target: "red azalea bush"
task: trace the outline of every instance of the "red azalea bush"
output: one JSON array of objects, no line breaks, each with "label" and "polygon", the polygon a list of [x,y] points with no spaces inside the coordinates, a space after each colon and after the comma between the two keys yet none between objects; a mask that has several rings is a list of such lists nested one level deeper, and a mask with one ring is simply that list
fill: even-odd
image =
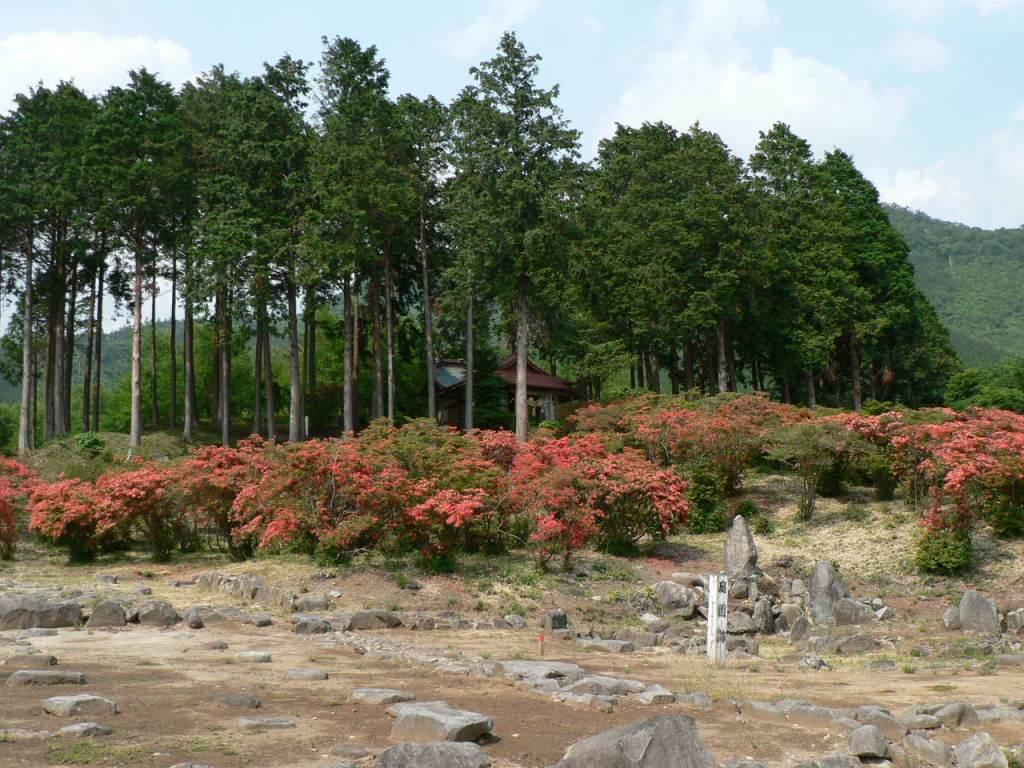
[{"label": "red azalea bush", "polygon": [[36,482],[35,475],[21,463],[10,459],[0,458],[0,559],[10,559],[15,555],[17,536],[17,514],[19,507],[23,505]]},{"label": "red azalea bush", "polygon": [[103,504],[92,483],[74,479],[65,479],[50,483],[39,483],[32,491],[27,506],[30,517],[30,529],[55,543],[67,547],[72,561],[85,561],[93,558],[103,538],[113,533],[125,521],[113,514],[115,510]]},{"label": "red azalea bush", "polygon": [[174,473],[166,468],[145,462],[135,462],[131,470],[105,473],[96,480],[95,491],[107,516],[140,528],[150,546],[154,559],[158,562],[167,562],[180,540],[180,523],[177,506],[166,494],[174,479]]}]

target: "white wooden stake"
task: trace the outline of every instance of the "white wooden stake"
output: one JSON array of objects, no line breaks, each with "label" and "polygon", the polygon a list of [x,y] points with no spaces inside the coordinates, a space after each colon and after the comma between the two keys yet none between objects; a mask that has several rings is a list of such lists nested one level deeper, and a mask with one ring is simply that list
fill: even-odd
[{"label": "white wooden stake", "polygon": [[728,576],[714,574],[708,576],[707,583],[708,608],[707,627],[707,654],[709,659],[713,664],[717,664],[725,660],[728,610]]}]

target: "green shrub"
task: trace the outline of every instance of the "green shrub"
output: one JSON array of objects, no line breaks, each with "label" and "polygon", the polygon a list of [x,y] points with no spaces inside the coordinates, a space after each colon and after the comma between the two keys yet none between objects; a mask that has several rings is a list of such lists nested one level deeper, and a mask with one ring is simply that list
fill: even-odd
[{"label": "green shrub", "polygon": [[688,525],[690,532],[698,534],[717,532],[725,529],[726,521],[722,509],[723,490],[721,481],[713,474],[702,467],[698,467],[691,471],[687,496],[690,506]]},{"label": "green shrub", "polygon": [[735,508],[734,515],[742,515],[746,520],[751,520],[759,516],[761,513],[755,502],[749,498],[739,503]]},{"label": "green shrub", "polygon": [[993,528],[997,535],[1004,537],[1016,537],[1024,535],[1024,482],[1009,483],[988,495],[983,504],[983,515],[985,519]]},{"label": "green shrub", "polygon": [[761,536],[771,536],[775,530],[774,520],[766,514],[759,514],[753,518],[752,527],[754,534]]},{"label": "green shrub", "polygon": [[857,504],[848,504],[841,513],[843,519],[850,522],[865,522],[871,518],[871,511],[865,506]]},{"label": "green shrub", "polygon": [[80,454],[91,458],[97,456],[105,450],[106,446],[105,441],[92,431],[79,434],[76,439],[77,449]]},{"label": "green shrub", "polygon": [[972,559],[972,544],[969,533],[941,530],[939,531],[924,531],[917,540],[915,556],[915,564],[921,572],[949,575],[962,572],[970,567]]},{"label": "green shrub", "polygon": [[844,457],[833,457],[832,461],[828,463],[818,480],[818,494],[825,497],[834,498],[841,496],[845,489],[845,478],[847,463]]}]

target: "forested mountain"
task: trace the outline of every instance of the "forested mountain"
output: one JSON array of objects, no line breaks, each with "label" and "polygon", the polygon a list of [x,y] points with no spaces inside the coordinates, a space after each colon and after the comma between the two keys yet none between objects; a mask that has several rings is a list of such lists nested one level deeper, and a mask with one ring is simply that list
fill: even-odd
[{"label": "forested mountain", "polygon": [[888,204],[886,208],[891,222],[907,241],[919,288],[924,292],[949,330],[952,344],[966,365],[977,366],[1024,355],[1024,228],[986,230],[931,218],[927,214]]},{"label": "forested mountain", "polygon": [[[915,282],[907,247],[880,206],[877,190],[842,149],[816,158],[808,143],[783,122],[764,127],[749,158],[740,157],[704,126],[621,125],[601,142],[594,162],[582,162],[580,136],[559,107],[559,87],[541,85],[539,57],[506,32],[493,57],[470,69],[467,84],[452,102],[390,91],[388,67],[376,48],[345,37],[325,38],[318,66],[286,55],[246,78],[216,65],[179,89],[142,69],[95,98],[68,83],[30,89],[0,121],[0,270],[13,313],[3,341],[5,376],[22,382],[18,450],[77,429],[129,430],[131,447],[140,448],[143,428],[180,428],[188,441],[199,419],[216,426],[224,443],[250,427],[276,440],[280,421],[290,441],[354,431],[372,420],[437,416],[431,367],[438,356],[466,359],[466,427],[486,402],[512,408],[517,438],[527,439],[527,357],[535,356],[575,380],[583,398],[604,396],[625,384],[650,390],[765,391],[786,402],[854,407],[869,398],[917,405],[941,402],[945,383],[958,367],[946,330]],[[514,398],[492,390],[486,376],[511,350],[518,353]],[[132,311],[131,331],[109,337],[111,297]],[[172,322],[162,327],[154,321],[161,280],[170,284]],[[130,370],[123,369],[125,341],[130,341]]]}]

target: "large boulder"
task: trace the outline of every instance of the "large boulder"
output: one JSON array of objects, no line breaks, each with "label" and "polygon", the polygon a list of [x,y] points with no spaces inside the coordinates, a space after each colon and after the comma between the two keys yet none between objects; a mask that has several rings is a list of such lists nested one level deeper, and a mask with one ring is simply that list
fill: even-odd
[{"label": "large boulder", "polygon": [[407,743],[391,747],[383,751],[378,759],[377,768],[488,768],[492,763],[478,745],[464,742],[455,743],[439,742],[437,743]]},{"label": "large boulder", "polygon": [[123,605],[119,602],[111,600],[105,600],[96,605],[89,617],[85,627],[91,628],[102,627],[114,627],[125,626],[127,622],[126,612]]},{"label": "large boulder", "polygon": [[988,733],[980,732],[958,745],[955,750],[957,768],[1007,768],[1008,762],[999,746]]},{"label": "large boulder", "polygon": [[732,579],[750,577],[756,573],[758,553],[755,541],[745,518],[741,515],[737,515],[733,520],[731,528],[725,543],[725,566],[728,576]]},{"label": "large boulder", "polygon": [[861,758],[885,758],[888,753],[888,745],[885,737],[880,729],[874,725],[868,724],[859,727],[852,731],[848,738],[849,753]]},{"label": "large boulder", "polygon": [[168,603],[161,601],[151,601],[142,606],[139,610],[138,615],[138,622],[143,625],[160,626],[172,626],[180,622],[181,618],[175,609]]},{"label": "large boulder", "polygon": [[348,701],[352,702],[382,705],[391,705],[415,700],[415,695],[400,690],[383,688],[356,688],[351,691]]},{"label": "large boulder", "polygon": [[697,593],[692,589],[679,584],[673,581],[662,581],[653,585],[653,590],[662,608],[667,611],[680,611],[692,613],[696,606],[698,599]]},{"label": "large boulder", "polygon": [[1000,631],[999,617],[995,602],[991,599],[975,590],[966,590],[959,604],[959,617],[961,630],[990,635],[998,635]]},{"label": "large boulder", "polygon": [[816,562],[808,587],[809,608],[811,617],[816,624],[827,624],[833,617],[833,610],[837,601],[850,596],[849,591],[830,561],[821,560]]},{"label": "large boulder", "polygon": [[396,718],[390,737],[394,741],[428,742],[433,741],[474,741],[491,732],[494,726],[494,719],[475,712],[455,709],[443,701],[400,703],[388,708],[387,712]]},{"label": "large boulder", "polygon": [[604,732],[578,742],[568,749],[565,757],[552,768],[716,768],[717,764],[701,738],[695,721],[690,717],[679,715],[663,715]]},{"label": "large boulder", "polygon": [[86,683],[86,677],[82,672],[42,669],[34,669],[32,670],[17,670],[8,677],[6,685],[10,686],[25,685],[58,685],[75,684],[80,685]]},{"label": "large boulder", "polygon": [[332,624],[334,628],[343,631],[354,631],[397,628],[403,624],[400,617],[392,611],[377,609],[356,612],[348,615],[343,614],[336,617]]},{"label": "large boulder", "polygon": [[118,710],[117,704],[111,700],[91,694],[81,694],[72,696],[57,696],[44,700],[43,709],[47,714],[66,717],[88,715],[116,714]]},{"label": "large boulder", "polygon": [[40,598],[26,597],[0,597],[0,630],[69,627],[80,625],[82,621],[82,612],[78,603],[68,602],[50,603]]},{"label": "large boulder", "polygon": [[868,605],[852,598],[841,598],[833,604],[833,616],[836,625],[858,625],[872,622],[877,618],[873,609]]},{"label": "large boulder", "polygon": [[917,733],[909,733],[903,740],[901,744],[906,754],[910,757],[918,759],[939,768],[951,768],[953,761],[953,752],[946,744]]}]

